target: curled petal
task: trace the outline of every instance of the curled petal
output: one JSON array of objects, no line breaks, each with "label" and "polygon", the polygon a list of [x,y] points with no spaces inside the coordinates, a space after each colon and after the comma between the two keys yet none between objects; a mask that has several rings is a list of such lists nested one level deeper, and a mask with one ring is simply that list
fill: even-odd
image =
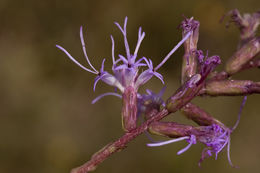
[{"label": "curled petal", "polygon": [[188,32],[180,42],[170,51],[162,61],[160,64],[155,67],[155,71],[156,71],[166,62],[177,49],[189,38],[192,32],[190,32],[192,31]]},{"label": "curled petal", "polygon": [[83,35],[83,28],[81,25],[80,30],[80,37],[82,45],[83,52],[86,59],[91,68],[96,72],[98,72],[90,62],[90,61],[87,55],[85,43]]},{"label": "curled petal", "polygon": [[159,79],[160,79],[163,84],[164,84],[163,77],[160,73],[156,72],[154,72],[154,76],[155,76]]},{"label": "curled petal", "polygon": [[155,76],[160,79],[163,84],[164,84],[163,77],[162,75],[150,69],[148,69],[146,70],[140,74],[137,80],[135,86],[136,84],[136,88],[140,87],[140,86],[145,84],[147,82],[154,76]]},{"label": "curled petal", "polygon": [[127,22],[128,18],[126,17],[125,16],[124,26],[124,30],[116,21],[115,23],[122,33],[123,33],[125,46],[127,58],[129,59],[130,57],[130,50],[127,38],[126,31]]},{"label": "curled petal", "polygon": [[111,96],[109,95],[115,96],[121,98],[123,97],[120,95],[120,94],[112,92],[109,92],[102,94],[96,97],[92,102],[92,104],[94,104],[102,98],[106,96]]},{"label": "curled petal", "polygon": [[196,144],[196,137],[193,135],[191,135],[189,143],[186,147],[177,152],[177,155],[179,155],[183,153],[189,149],[193,144]]},{"label": "curled petal", "polygon": [[100,71],[100,73],[104,72],[104,65],[105,59],[103,59]]},{"label": "curled petal", "polygon": [[115,63],[114,50],[115,45],[114,40],[112,35],[111,34],[112,47],[112,56],[113,66]]},{"label": "curled petal", "polygon": [[154,72],[149,69],[146,70],[139,75],[135,83],[136,88],[138,88],[142,85],[143,85],[152,78],[154,74],[152,73]]},{"label": "curled petal", "polygon": [[96,77],[94,81],[94,85],[93,90],[95,91],[96,86],[98,82],[102,77],[101,75],[100,75]]},{"label": "curled petal", "polygon": [[95,92],[96,85],[99,80],[101,80],[107,84],[113,86],[117,87],[122,93],[124,90],[124,88],[118,80],[112,75],[105,71],[105,72],[102,73],[95,78],[94,85],[94,90]]},{"label": "curled petal", "polygon": [[114,70],[119,70],[128,68],[126,64],[121,64],[123,65],[120,65],[114,68]]},{"label": "curled petal", "polygon": [[128,60],[123,56],[119,54],[119,57],[120,59],[123,63],[128,64]]},{"label": "curled petal", "polygon": [[70,55],[71,54],[67,52],[69,51],[67,51],[62,47],[58,45],[56,45],[56,47],[63,51],[73,62],[83,69],[89,72],[94,74],[98,74],[98,72],[97,71],[93,71],[87,68],[82,65],[74,58]]},{"label": "curled petal", "polygon": [[137,55],[138,51],[142,41],[143,40],[145,36],[145,32],[142,32],[142,28],[140,27],[139,26],[138,39],[135,51],[134,50],[134,55]]}]

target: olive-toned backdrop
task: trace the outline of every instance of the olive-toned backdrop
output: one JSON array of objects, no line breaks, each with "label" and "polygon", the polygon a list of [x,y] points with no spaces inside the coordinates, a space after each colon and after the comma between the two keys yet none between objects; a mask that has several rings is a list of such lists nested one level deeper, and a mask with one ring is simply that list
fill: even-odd
[{"label": "olive-toned backdrop", "polygon": [[[107,58],[105,68],[110,71],[111,65],[111,49],[110,34],[115,35],[116,47],[116,53],[124,53],[122,36],[112,22],[123,23],[124,17],[128,15],[128,36],[132,50],[136,43],[138,26],[143,26],[146,36],[140,49],[140,54],[152,59],[154,64],[158,64],[167,53],[181,38],[181,32],[177,28],[183,18],[183,14],[188,17],[192,16],[201,22],[199,48],[203,50],[209,50],[209,55],[217,54],[221,56],[224,63],[236,49],[239,38],[238,29],[232,25],[229,29],[225,29],[225,24],[220,24],[219,20],[226,12],[237,7],[241,12],[253,12],[260,9],[260,0],[195,0],[166,0],[162,1],[148,0],[141,1],[135,0],[122,1],[118,0],[105,1],[73,0],[0,0],[0,173],[64,173],[88,160],[92,154],[112,140],[116,139],[122,135],[120,112],[121,100],[114,97],[107,97],[92,105],[90,101],[100,94],[114,89],[100,82],[97,86],[96,92],[93,92],[94,75],[82,70],[69,60],[54,44],[59,44],[63,46],[75,57],[85,65],[79,37],[79,29],[82,24],[85,28],[87,49],[89,56],[95,67],[100,68],[102,58]],[[260,142],[259,137],[260,125],[260,95],[249,96],[243,112],[240,124],[232,136],[231,155],[233,163],[241,168],[235,169],[230,167],[227,160],[226,152],[221,153],[216,161],[212,158],[205,160],[200,169],[197,164],[204,146],[199,144],[192,146],[190,150],[179,156],[175,155],[177,151],[187,144],[182,142],[157,148],[148,148],[145,144],[149,142],[144,134],[131,143],[125,151],[115,154],[98,167],[96,173],[139,173],[148,172],[152,173],[225,172],[243,173],[248,172],[260,172]],[[206,97],[193,100],[199,105],[229,126],[235,123],[242,97],[224,97],[212,98]],[[165,99],[178,88],[180,82],[181,64],[183,49],[181,47],[159,71],[164,76],[167,87],[164,97]],[[253,69],[234,76],[238,79],[260,80],[260,69]],[[160,81],[154,78],[141,89],[149,88],[157,92],[163,87]],[[193,124],[189,121],[185,120],[179,112],[166,119],[170,121],[175,120],[179,122]]]}]

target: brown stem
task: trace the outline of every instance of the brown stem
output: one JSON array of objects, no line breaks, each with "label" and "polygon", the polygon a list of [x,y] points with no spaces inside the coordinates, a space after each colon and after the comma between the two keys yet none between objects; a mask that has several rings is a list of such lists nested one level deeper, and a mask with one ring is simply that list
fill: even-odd
[{"label": "brown stem", "polygon": [[204,82],[205,78],[204,78],[199,81],[199,85],[194,84],[189,86],[188,84],[193,82],[197,75],[196,75],[188,81],[176,91],[174,95],[169,98],[168,101],[167,109],[162,110],[154,116],[148,116],[152,118],[150,118],[139,126],[140,127],[136,128],[131,131],[126,133],[120,138],[114,142],[107,145],[99,151],[92,156],[90,160],[83,165],[79,167],[72,170],[71,173],[86,173],[95,170],[98,164],[102,163],[104,160],[114,153],[118,152],[125,148],[128,143],[142,133],[147,130],[149,126],[152,122],[156,122],[160,120],[166,116],[171,113],[173,113],[180,109],[192,100],[198,93],[204,84]]},{"label": "brown stem", "polygon": [[98,164],[102,163],[104,160],[114,153],[118,152],[125,148],[127,144],[139,135],[146,131],[150,123],[157,121],[163,118],[169,114],[169,112],[165,109],[164,109],[161,111],[155,116],[149,119],[140,126],[130,132],[124,134],[124,135],[114,142],[107,145],[99,151],[92,156],[90,161],[87,162],[81,166],[72,170],[71,173],[86,173],[95,170]]}]

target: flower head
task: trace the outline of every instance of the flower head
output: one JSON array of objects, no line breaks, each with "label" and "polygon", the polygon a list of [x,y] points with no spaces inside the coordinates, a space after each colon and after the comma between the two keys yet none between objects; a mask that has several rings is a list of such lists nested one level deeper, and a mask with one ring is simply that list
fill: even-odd
[{"label": "flower head", "polygon": [[[183,43],[190,36],[191,32],[188,32],[186,36],[177,44],[163,60],[159,65],[154,68],[153,65],[152,60],[145,58],[147,57],[142,57],[138,59],[138,51],[143,40],[145,36],[145,32],[143,32],[141,27],[139,27],[138,34],[138,38],[134,53],[131,53],[127,37],[127,29],[126,31],[128,17],[125,17],[123,28],[119,23],[115,22],[115,24],[121,32],[123,36],[125,48],[126,56],[119,54],[117,60],[114,53],[115,45],[113,36],[111,36],[112,46],[112,63],[113,61],[112,69],[113,75],[104,70],[105,58],[103,61],[101,67],[99,71],[92,65],[87,55],[85,43],[83,35],[83,27],[80,28],[80,38],[84,55],[89,66],[89,69],[81,64],[73,57],[62,47],[56,44],[56,47],[63,51],[70,59],[80,67],[85,70],[93,74],[97,75],[94,82],[94,92],[97,84],[100,80],[111,86],[118,88],[124,94],[125,89],[129,87],[133,87],[137,91],[140,86],[145,84],[148,81],[154,76],[160,79],[164,83],[162,75],[157,72],[157,71]],[[142,67],[148,67],[148,68],[139,74],[139,69]]]},{"label": "flower head", "polygon": [[140,115],[142,113],[148,113],[154,109],[157,109],[155,110],[159,111],[161,106],[165,106],[165,103],[162,97],[165,91],[166,87],[163,87],[159,93],[158,94],[148,89],[146,91],[147,94],[139,94],[138,97],[138,115]]},{"label": "flower head", "polygon": [[[229,163],[233,168],[233,165],[230,156],[230,139],[231,133],[235,130],[239,123],[241,114],[246,101],[247,97],[245,96],[240,107],[239,113],[238,114],[238,118],[235,124],[232,128],[229,128],[222,124],[221,125],[215,124],[214,124],[207,126],[191,127],[193,126],[178,126],[174,123],[165,123],[162,125],[169,125],[169,128],[165,127],[162,128],[164,129],[168,129],[166,132],[168,133],[162,135],[176,134],[182,134],[180,133],[175,133],[178,132],[184,132],[185,135],[177,138],[162,142],[151,143],[146,145],[151,147],[160,146],[180,141],[185,140],[188,142],[188,145],[177,153],[178,155],[181,154],[189,149],[192,145],[198,143],[196,142],[200,142],[206,145],[206,148],[202,151],[202,155],[200,160],[199,162],[199,166],[204,159],[213,156],[213,154],[215,154],[215,158],[216,160],[218,155],[227,145],[227,155]],[[169,132],[170,129],[173,129],[172,133]],[[172,125],[177,127],[174,128],[171,128]],[[165,132],[162,130],[159,133]],[[155,128],[152,129],[155,130]]]}]

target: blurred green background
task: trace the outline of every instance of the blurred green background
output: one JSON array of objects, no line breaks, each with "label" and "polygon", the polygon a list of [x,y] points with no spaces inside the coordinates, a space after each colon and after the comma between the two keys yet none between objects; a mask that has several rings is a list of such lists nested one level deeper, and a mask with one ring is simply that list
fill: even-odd
[{"label": "blurred green background", "polygon": [[[107,58],[105,69],[110,70],[111,47],[110,34],[114,35],[116,43],[116,53],[124,53],[122,37],[113,22],[117,21],[122,24],[125,16],[128,16],[128,35],[130,46],[135,47],[138,27],[141,25],[147,34],[140,49],[140,55],[151,58],[156,65],[181,38],[181,31],[177,29],[182,19],[182,14],[189,17],[193,16],[201,22],[200,30],[199,49],[208,50],[210,55],[217,54],[221,56],[224,63],[236,49],[239,38],[238,28],[231,26],[228,30],[219,21],[223,14],[232,9],[237,8],[242,12],[254,12],[260,9],[260,0],[198,0],[194,1],[184,0],[180,1],[168,0],[161,1],[149,0],[140,1],[136,0],[121,1],[119,0],[101,1],[79,0],[74,1],[62,0],[0,0],[0,139],[0,173],[63,173],[86,162],[92,154],[111,141],[116,139],[122,135],[120,112],[121,100],[114,97],[107,97],[92,105],[90,101],[100,94],[114,89],[100,82],[97,86],[96,93],[92,89],[95,76],[82,70],[66,57],[64,53],[56,48],[55,43],[64,46],[75,57],[85,65],[79,37],[79,29],[82,24],[87,34],[86,41],[88,54],[95,67],[99,68],[103,57]],[[186,146],[185,142],[178,143],[157,148],[149,148],[145,145],[148,141],[144,134],[131,143],[127,149],[114,155],[99,166],[96,172],[126,173],[157,172],[167,173],[208,172],[260,172],[260,153],[259,126],[260,118],[259,95],[249,96],[239,126],[232,135],[231,156],[234,163],[241,168],[235,169],[230,167],[227,160],[226,152],[221,153],[216,161],[212,158],[205,160],[200,169],[197,165],[204,145],[194,145],[191,149],[180,156],[175,155],[178,150]],[[218,97],[213,98],[203,97],[193,101],[229,126],[235,123],[242,97]],[[180,48],[160,71],[164,76],[167,87],[164,99],[177,89],[179,85],[183,48]],[[260,74],[259,69],[254,69],[235,75],[235,79],[248,79],[259,81]],[[158,79],[153,79],[142,88],[147,87],[157,92],[163,87]],[[184,119],[179,112],[165,119],[186,123],[192,123]]]}]

